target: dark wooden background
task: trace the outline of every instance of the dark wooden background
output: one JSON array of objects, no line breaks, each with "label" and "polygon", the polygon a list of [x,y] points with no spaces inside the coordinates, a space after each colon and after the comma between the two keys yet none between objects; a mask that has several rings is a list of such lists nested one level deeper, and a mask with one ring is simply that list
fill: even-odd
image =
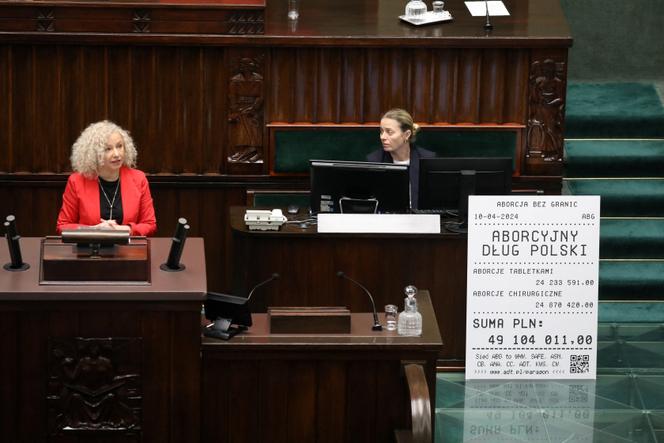
[{"label": "dark wooden background", "polygon": [[[149,175],[159,227],[156,236],[172,236],[177,217],[186,217],[192,228],[189,235],[205,237],[209,290],[231,291],[232,276],[228,207],[245,204],[247,188],[307,188],[307,177],[272,174],[270,137],[266,126],[376,124],[384,111],[397,105],[411,110],[417,122],[440,126],[486,128],[507,125],[519,131],[518,161],[515,182],[555,191],[559,187],[562,150],[555,159],[544,160],[527,143],[528,116],[538,99],[532,96],[533,63],[551,59],[559,66],[559,79],[564,87],[567,51],[572,41],[559,5],[545,0],[508,0],[513,16],[495,19],[494,34],[485,34],[480,19],[470,17],[462,4],[449,6],[456,20],[439,27],[415,28],[396,20],[403,7],[402,2],[366,2],[310,0],[302,2],[298,23],[286,21],[286,0],[276,0],[266,6],[264,35],[202,34],[193,27],[185,32],[69,32],[67,20],[59,20],[59,10],[53,11],[52,31],[38,31],[30,19],[3,29],[11,21],[0,21],[0,203],[0,215],[16,214],[19,233],[25,237],[53,234],[69,167],[70,146],[88,123],[110,118],[131,132],[139,149],[138,166]],[[229,118],[235,100],[231,83],[243,58],[253,60],[256,92],[261,101],[255,158],[249,161],[232,160],[239,149]],[[35,5],[11,1],[0,3],[0,13]],[[57,2],[39,2],[45,8]]]}]

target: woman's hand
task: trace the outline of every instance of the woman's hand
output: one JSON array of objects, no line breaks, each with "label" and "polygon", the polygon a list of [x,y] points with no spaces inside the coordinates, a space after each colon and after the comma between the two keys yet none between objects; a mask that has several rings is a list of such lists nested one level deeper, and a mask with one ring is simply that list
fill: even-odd
[{"label": "woman's hand", "polygon": [[130,231],[131,227],[127,225],[122,225],[118,224],[114,219],[108,220],[100,219],[101,221],[99,224],[94,226],[95,228],[108,229],[112,229],[122,231]]}]

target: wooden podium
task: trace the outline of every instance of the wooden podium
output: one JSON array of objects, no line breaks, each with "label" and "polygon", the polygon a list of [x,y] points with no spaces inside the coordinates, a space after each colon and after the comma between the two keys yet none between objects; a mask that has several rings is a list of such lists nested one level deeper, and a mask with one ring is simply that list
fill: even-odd
[{"label": "wooden podium", "polygon": [[298,224],[283,225],[280,231],[250,231],[243,222],[245,207],[230,207],[233,259],[231,263],[235,294],[246,294],[250,287],[275,272],[280,274],[280,279],[272,283],[269,289],[254,294],[251,307],[258,312],[265,312],[268,306],[348,306],[352,312],[368,312],[371,306],[365,294],[337,276],[337,271],[343,271],[360,281],[372,292],[379,310],[388,303],[403,305],[403,288],[410,284],[430,290],[432,303],[445,345],[440,354],[439,358],[463,360],[465,356],[466,235],[446,233],[442,234],[319,234],[314,226],[300,228]]},{"label": "wooden podium", "polygon": [[[21,244],[24,261],[31,265],[25,272],[0,271],[0,381],[0,418],[1,440],[11,442],[47,442],[83,441],[126,442],[199,442],[200,410],[200,310],[206,291],[206,275],[203,240],[199,238],[188,239],[181,259],[187,268],[181,272],[161,272],[158,267],[168,255],[171,239],[149,238],[150,280],[139,284],[122,283],[40,282],[40,249],[42,238],[23,238]],[[10,261],[5,247],[0,249],[0,263]],[[73,273],[77,270],[75,265],[67,271]]]},{"label": "wooden podium", "polygon": [[428,291],[419,291],[418,302],[424,320],[422,337],[401,337],[394,331],[372,331],[373,320],[371,312],[351,313],[351,330],[349,334],[275,334],[270,332],[267,314],[253,314],[253,327],[228,341],[202,338],[202,441],[247,442],[393,442],[395,430],[410,429],[397,435],[407,434],[410,438],[402,441],[432,442],[435,401],[435,377],[436,359],[443,345]]}]

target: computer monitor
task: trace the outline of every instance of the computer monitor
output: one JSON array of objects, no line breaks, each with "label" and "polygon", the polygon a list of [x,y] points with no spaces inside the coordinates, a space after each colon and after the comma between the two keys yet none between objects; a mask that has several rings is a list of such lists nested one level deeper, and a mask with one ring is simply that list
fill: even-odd
[{"label": "computer monitor", "polygon": [[213,322],[204,328],[204,336],[213,337],[228,340],[237,334],[252,326],[252,321],[250,305],[251,298],[257,289],[281,277],[278,273],[273,273],[270,277],[254,286],[248,294],[246,298],[232,295],[214,292],[207,292],[204,307],[205,313],[205,317]]},{"label": "computer monitor", "polygon": [[238,333],[252,326],[252,320],[250,307],[248,298],[213,292],[208,292],[204,304],[205,317],[214,322],[210,327],[204,329],[204,335],[217,338],[228,340]]},{"label": "computer monitor", "polygon": [[408,165],[398,165],[387,163],[380,163],[345,161],[310,160],[311,208],[313,213],[408,213],[410,205],[409,170]]},{"label": "computer monitor", "polygon": [[511,193],[512,179],[512,159],[508,157],[493,158],[489,157],[451,157],[447,158],[429,158],[420,160],[419,195],[419,209],[428,210],[442,210],[458,216],[464,226],[467,219],[469,195],[506,195]]}]

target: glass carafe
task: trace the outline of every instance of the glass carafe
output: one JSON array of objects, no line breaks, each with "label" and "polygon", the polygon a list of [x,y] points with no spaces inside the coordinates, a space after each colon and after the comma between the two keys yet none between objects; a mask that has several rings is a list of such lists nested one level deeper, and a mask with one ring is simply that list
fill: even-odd
[{"label": "glass carafe", "polygon": [[418,310],[416,295],[418,289],[414,286],[410,285],[405,288],[406,297],[404,300],[404,311],[399,314],[398,321],[398,334],[404,336],[421,336],[422,332],[422,317]]}]

